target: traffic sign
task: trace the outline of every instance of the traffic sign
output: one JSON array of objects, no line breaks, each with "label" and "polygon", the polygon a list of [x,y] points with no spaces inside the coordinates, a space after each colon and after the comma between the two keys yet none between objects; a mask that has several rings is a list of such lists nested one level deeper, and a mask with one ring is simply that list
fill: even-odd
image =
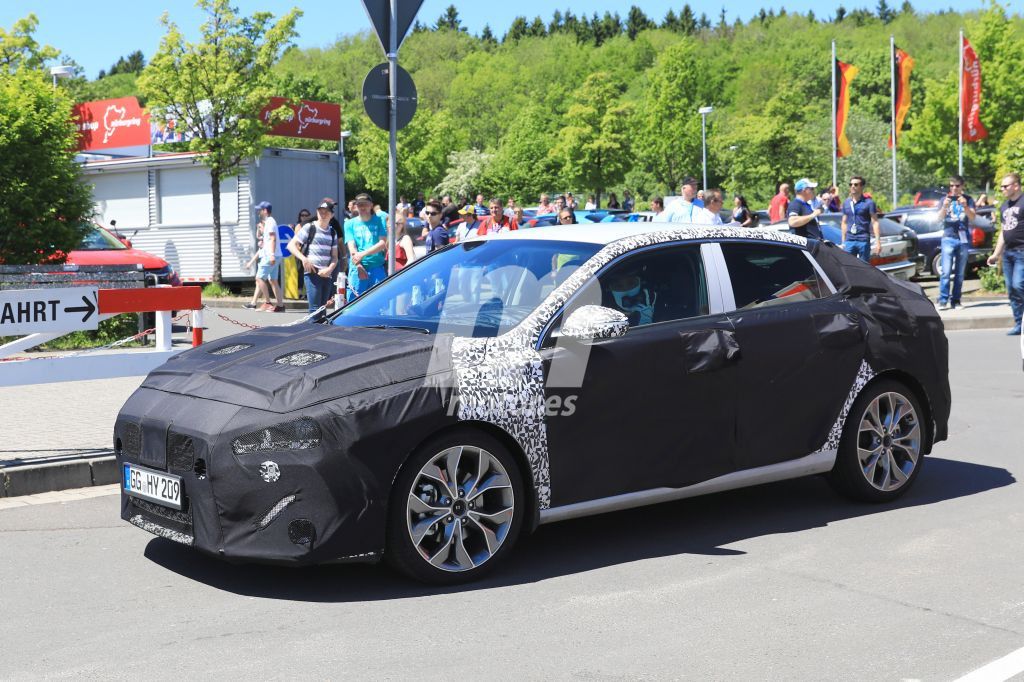
[{"label": "traffic sign", "polygon": [[[389,53],[391,18],[391,0],[363,0],[363,4],[376,33],[385,54]],[[395,50],[402,44],[424,0],[395,0],[397,7],[397,43]]]},{"label": "traffic sign", "polygon": [[65,332],[97,329],[99,320],[97,287],[76,287],[72,288],[17,290],[0,291],[0,336],[14,336],[46,332]]},{"label": "traffic sign", "polygon": [[[389,82],[390,68],[389,63],[382,63],[369,71],[363,82],[363,101],[366,112],[375,125],[385,130],[390,130]],[[397,73],[397,129],[404,128],[412,119],[417,109],[417,90],[410,74],[401,67],[396,65]]]}]

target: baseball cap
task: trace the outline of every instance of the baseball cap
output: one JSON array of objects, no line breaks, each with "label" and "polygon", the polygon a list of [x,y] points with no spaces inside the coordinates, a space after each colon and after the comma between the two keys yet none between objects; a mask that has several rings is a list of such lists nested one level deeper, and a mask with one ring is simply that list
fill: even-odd
[{"label": "baseball cap", "polygon": [[489,208],[485,207],[475,207],[475,214],[478,216],[489,216]]},{"label": "baseball cap", "polygon": [[801,191],[808,188],[815,188],[819,185],[807,178],[802,178],[795,183],[795,191]]},{"label": "baseball cap", "polygon": [[267,209],[268,211],[272,211],[272,205],[266,201],[262,201],[257,204],[253,207],[257,210]]},{"label": "baseball cap", "polygon": [[698,180],[692,176],[687,176],[683,178],[679,186],[684,186],[691,185],[695,187],[699,186]]},{"label": "baseball cap", "polygon": [[464,215],[476,215],[476,209],[472,204],[468,204],[459,210],[459,214]]},{"label": "baseball cap", "polygon": [[325,198],[318,204],[317,209],[326,209],[333,212],[334,210],[334,203],[330,200]]}]

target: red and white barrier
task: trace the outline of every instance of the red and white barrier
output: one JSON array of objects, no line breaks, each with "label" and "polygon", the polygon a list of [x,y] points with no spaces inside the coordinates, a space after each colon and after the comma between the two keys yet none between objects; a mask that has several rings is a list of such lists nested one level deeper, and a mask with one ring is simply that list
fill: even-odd
[{"label": "red and white barrier", "polygon": [[[193,347],[202,344],[202,312],[201,289],[197,287],[174,287],[161,286],[135,289],[98,289],[98,313],[103,320],[121,313],[156,312],[155,348],[126,351],[89,351],[51,357],[9,359],[0,362],[0,386],[10,386],[145,375],[181,350],[172,349],[172,310],[192,311]],[[63,335],[59,333],[30,335],[0,347],[0,360],[28,348],[34,347]]]}]

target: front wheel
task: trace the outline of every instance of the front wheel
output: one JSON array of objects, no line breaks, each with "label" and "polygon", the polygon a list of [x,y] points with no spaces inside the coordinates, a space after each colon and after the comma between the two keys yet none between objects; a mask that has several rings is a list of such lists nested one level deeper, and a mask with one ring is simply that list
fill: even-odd
[{"label": "front wheel", "polygon": [[919,404],[912,392],[899,382],[891,380],[882,380],[868,387],[859,395],[851,409],[841,439],[836,461],[829,479],[840,492],[858,501],[883,502],[894,500],[908,490],[922,467],[925,429]]},{"label": "front wheel", "polygon": [[386,556],[395,567],[414,578],[431,584],[453,584],[475,580],[490,570],[512,549],[522,526],[526,502],[523,484],[516,461],[500,442],[486,434],[465,430],[436,439],[417,451],[404,466],[396,481],[389,512]]}]

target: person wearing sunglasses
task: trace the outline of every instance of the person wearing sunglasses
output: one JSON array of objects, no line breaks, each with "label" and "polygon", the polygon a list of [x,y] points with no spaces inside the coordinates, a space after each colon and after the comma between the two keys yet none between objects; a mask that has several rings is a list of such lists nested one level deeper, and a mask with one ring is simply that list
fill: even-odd
[{"label": "person wearing sunglasses", "polygon": [[938,211],[938,218],[943,221],[943,235],[941,241],[941,259],[939,297],[938,301],[940,310],[947,310],[960,306],[962,288],[971,241],[970,224],[975,218],[975,201],[964,193],[964,178],[958,175],[951,175],[949,182],[949,190]]},{"label": "person wearing sunglasses", "polygon": [[489,216],[484,219],[479,227],[477,232],[478,236],[498,234],[502,232],[509,231],[518,230],[518,224],[514,219],[504,215],[503,205],[501,199],[495,198],[489,202]]},{"label": "person wearing sunglasses", "polygon": [[428,232],[425,239],[426,252],[428,253],[445,246],[449,243],[449,234],[447,229],[442,222],[442,216],[443,208],[440,202],[431,199],[425,206],[424,212],[427,222]]},{"label": "person wearing sunglasses", "polygon": [[1003,177],[1000,187],[1006,199],[999,207],[1002,226],[995,249],[986,261],[992,267],[1001,261],[1015,325],[1006,333],[1012,336],[1021,334],[1024,314],[1024,228],[1021,224],[1021,215],[1024,204],[1024,195],[1021,188],[1021,179],[1018,173],[1012,172]]},{"label": "person wearing sunglasses", "polygon": [[856,256],[866,263],[870,262],[870,234],[875,236],[875,253],[880,256],[881,248],[880,224],[876,205],[872,198],[864,194],[866,180],[860,176],[852,176],[849,182],[849,197],[843,202],[841,225],[841,246],[846,252]]}]

